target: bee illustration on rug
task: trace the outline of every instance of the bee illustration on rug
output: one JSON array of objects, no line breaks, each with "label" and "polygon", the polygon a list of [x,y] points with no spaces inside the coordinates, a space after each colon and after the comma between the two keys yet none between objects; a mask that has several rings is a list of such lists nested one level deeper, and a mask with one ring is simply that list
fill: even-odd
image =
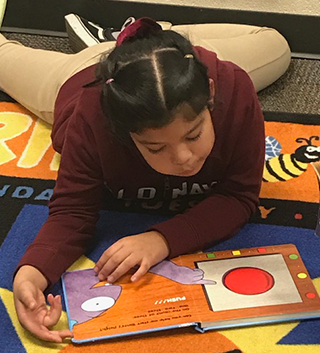
[{"label": "bee illustration on rug", "polygon": [[263,175],[263,182],[273,182],[286,181],[290,179],[298,177],[306,171],[309,164],[320,160],[320,146],[316,146],[312,144],[312,140],[319,141],[319,136],[311,136],[309,139],[305,138],[297,138],[295,142],[300,143],[307,143],[299,147],[291,154],[282,154],[281,152],[282,148],[280,143],[272,136],[266,136],[266,150],[265,163]]}]

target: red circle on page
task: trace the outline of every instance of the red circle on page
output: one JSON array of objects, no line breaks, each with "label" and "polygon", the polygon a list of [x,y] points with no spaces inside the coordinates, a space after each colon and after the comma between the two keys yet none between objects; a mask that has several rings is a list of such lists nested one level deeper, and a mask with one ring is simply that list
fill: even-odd
[{"label": "red circle on page", "polygon": [[248,267],[242,267],[240,268],[233,269],[226,273],[223,280],[225,287],[234,292],[238,294],[251,295],[255,295],[264,293],[270,290],[274,285],[274,280],[273,276],[269,273],[261,269]]}]

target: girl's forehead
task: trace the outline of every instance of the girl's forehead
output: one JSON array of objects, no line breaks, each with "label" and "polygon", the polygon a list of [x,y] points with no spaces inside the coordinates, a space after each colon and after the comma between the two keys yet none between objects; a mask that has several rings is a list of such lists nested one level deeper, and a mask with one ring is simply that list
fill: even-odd
[{"label": "girl's forehead", "polygon": [[165,143],[172,139],[180,138],[189,134],[198,129],[203,123],[207,114],[201,113],[192,120],[186,119],[183,115],[177,114],[174,118],[172,122],[167,125],[163,127],[157,128],[148,128],[144,130],[138,134],[131,134],[137,141],[143,144],[158,144]]},{"label": "girl's forehead", "polygon": [[177,119],[178,118],[182,118],[189,121],[194,120],[200,115],[201,115],[202,112],[199,113],[201,114],[197,114],[189,103],[185,102],[176,108],[175,112],[173,112],[173,120]]}]

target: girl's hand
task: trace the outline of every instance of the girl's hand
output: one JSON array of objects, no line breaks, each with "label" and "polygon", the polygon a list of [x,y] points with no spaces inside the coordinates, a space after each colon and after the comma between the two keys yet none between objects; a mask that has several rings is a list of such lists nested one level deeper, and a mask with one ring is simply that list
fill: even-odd
[{"label": "girl's hand", "polygon": [[154,231],[153,231],[125,237],[115,243],[106,250],[97,262],[94,270],[97,273],[100,280],[106,280],[111,283],[115,281],[136,265],[140,266],[131,278],[131,281],[134,282],[138,280],[154,265],[166,258],[169,254],[169,247],[164,237],[159,232]]},{"label": "girl's hand", "polygon": [[36,268],[29,266],[22,266],[19,270],[15,277],[13,288],[15,306],[18,318],[22,326],[38,338],[48,341],[61,343],[64,338],[72,337],[72,334],[70,330],[55,331],[49,329],[50,327],[55,325],[59,320],[62,310],[60,295],[55,297],[51,294],[48,295],[48,301],[50,305],[50,309],[47,308],[45,298],[43,291],[47,286],[47,282],[44,276]]}]

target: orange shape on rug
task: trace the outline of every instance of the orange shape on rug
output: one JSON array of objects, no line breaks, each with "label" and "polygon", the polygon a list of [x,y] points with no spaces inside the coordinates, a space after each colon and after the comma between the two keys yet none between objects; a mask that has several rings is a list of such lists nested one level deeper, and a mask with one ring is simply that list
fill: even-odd
[{"label": "orange shape on rug", "polygon": [[[50,137],[51,131],[51,127],[37,119],[33,114],[18,104],[12,103],[0,102],[0,147],[2,151],[0,159],[0,171],[1,175],[29,178],[50,179],[55,179],[57,174],[57,163],[55,163],[56,154],[52,147]],[[19,116],[21,119],[19,122]]]},{"label": "orange shape on rug", "polygon": [[189,352],[196,353],[205,353],[203,352],[217,353],[224,352],[238,348],[234,343],[218,332],[213,331],[202,334],[195,331],[192,327],[189,328],[184,328],[167,331],[150,333],[142,336],[125,337],[115,340],[108,340],[101,343],[96,343],[81,345],[68,344],[60,353],[78,353],[82,352],[91,353],[112,353],[135,352],[139,349],[139,353],[148,353],[152,352],[163,353],[185,353]]}]

